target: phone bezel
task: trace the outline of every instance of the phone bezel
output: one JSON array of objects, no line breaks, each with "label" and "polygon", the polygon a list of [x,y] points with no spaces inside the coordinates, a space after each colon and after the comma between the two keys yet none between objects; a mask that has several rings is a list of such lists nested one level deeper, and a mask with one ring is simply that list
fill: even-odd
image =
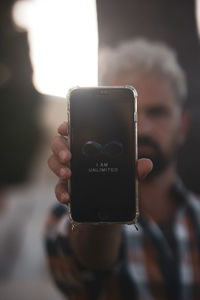
[{"label": "phone bezel", "polygon": [[[134,103],[134,112],[133,119],[135,132],[134,137],[135,135],[135,152],[134,159],[135,165],[137,164],[138,156],[138,151],[137,130],[137,100],[138,96],[137,92],[135,88],[129,85],[124,85],[126,86],[105,86],[83,87],[79,87],[79,86],[71,88],[68,92],[66,97],[67,99],[67,110],[68,132],[68,137],[67,141],[69,149],[70,151],[71,149],[71,138],[70,134],[71,130],[70,125],[70,100],[71,94],[74,90],[81,89],[85,90],[89,89],[92,90],[96,89],[100,91],[102,90],[102,91],[114,89],[128,89],[133,93]],[[68,216],[73,228],[81,224],[91,225],[108,224],[119,224],[136,225],[139,215],[139,210],[138,189],[138,182],[137,171],[135,170],[134,179],[135,177],[135,183],[134,181],[135,189],[135,195],[136,211],[135,216],[132,221],[118,222],[109,222],[105,221],[91,222],[78,222],[74,220],[73,219],[71,213],[71,199],[69,200],[68,209]],[[68,192],[70,195],[71,191],[71,181],[69,178],[68,183]],[[69,167],[71,167],[70,163],[69,162]]]}]

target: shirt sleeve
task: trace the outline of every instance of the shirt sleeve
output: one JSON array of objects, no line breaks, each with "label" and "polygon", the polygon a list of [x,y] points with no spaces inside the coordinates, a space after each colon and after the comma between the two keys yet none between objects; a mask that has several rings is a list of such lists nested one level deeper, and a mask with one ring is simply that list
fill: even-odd
[{"label": "shirt sleeve", "polygon": [[46,223],[45,238],[45,245],[47,260],[51,274],[58,288],[62,291],[64,295],[68,296],[68,299],[78,299],[82,300],[89,299],[103,299],[107,299],[107,297],[111,297],[116,300],[121,299],[120,284],[120,270],[122,262],[122,255],[123,251],[120,251],[118,262],[113,267],[111,270],[104,272],[92,272],[82,267],[79,263],[74,255],[69,242],[68,235],[69,221],[67,215],[67,207],[63,205],[60,205],[53,208],[49,215]]}]

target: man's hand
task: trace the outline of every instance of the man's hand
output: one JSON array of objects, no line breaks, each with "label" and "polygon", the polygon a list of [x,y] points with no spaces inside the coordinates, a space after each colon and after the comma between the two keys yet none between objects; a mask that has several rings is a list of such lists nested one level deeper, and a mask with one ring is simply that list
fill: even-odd
[{"label": "man's hand", "polygon": [[[59,126],[58,130],[59,136],[57,136],[52,140],[51,147],[53,153],[48,160],[48,164],[51,170],[57,175],[59,179],[57,184],[55,188],[55,193],[57,198],[62,204],[68,204],[70,196],[67,190],[67,181],[71,175],[71,171],[68,166],[71,158],[71,154],[68,148],[67,143],[67,134],[68,136],[67,127],[68,127],[66,121]],[[143,180],[151,171],[153,166],[151,160],[144,158],[138,160],[137,169],[138,176],[139,180]]]}]

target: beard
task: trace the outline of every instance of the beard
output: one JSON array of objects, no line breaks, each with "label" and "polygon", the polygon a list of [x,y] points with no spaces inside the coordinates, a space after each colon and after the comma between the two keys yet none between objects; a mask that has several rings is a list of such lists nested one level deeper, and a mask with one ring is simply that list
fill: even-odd
[{"label": "beard", "polygon": [[168,155],[163,153],[156,141],[155,142],[152,138],[145,136],[139,136],[138,139],[138,146],[146,146],[151,148],[152,149],[151,153],[147,153],[143,154],[144,153],[138,153],[138,158],[150,158],[153,163],[153,168],[149,175],[146,178],[146,180],[150,180],[165,171],[170,164],[170,163],[174,161],[177,155],[178,151],[178,146],[174,140],[172,150]]}]

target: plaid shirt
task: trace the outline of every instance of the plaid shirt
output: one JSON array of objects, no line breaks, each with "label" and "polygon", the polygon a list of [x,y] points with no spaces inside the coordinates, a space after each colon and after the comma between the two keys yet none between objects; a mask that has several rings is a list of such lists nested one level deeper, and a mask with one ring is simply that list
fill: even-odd
[{"label": "plaid shirt", "polygon": [[46,248],[50,270],[57,285],[68,299],[83,300],[112,300],[130,300],[174,300],[200,300],[200,203],[193,195],[189,193],[182,187],[178,192],[182,200],[181,206],[178,210],[168,228],[163,231],[152,219],[141,216],[138,222],[138,231],[132,226],[125,225],[124,227],[119,259],[113,269],[105,272],[90,272],[84,269],[77,261],[70,247],[68,239],[68,219],[66,216],[66,207],[61,205],[54,208],[47,221],[46,240]]}]

